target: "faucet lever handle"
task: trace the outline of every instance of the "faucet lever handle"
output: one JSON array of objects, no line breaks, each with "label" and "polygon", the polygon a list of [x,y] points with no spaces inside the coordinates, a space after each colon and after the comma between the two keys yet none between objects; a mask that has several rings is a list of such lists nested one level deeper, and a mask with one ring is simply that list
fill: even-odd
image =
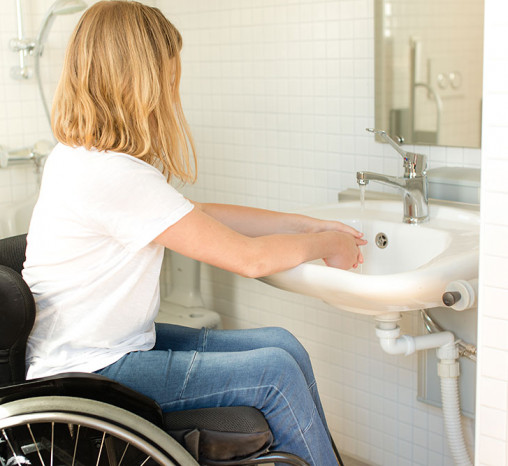
[{"label": "faucet lever handle", "polygon": [[[392,139],[384,130],[380,130],[372,128],[366,128],[366,131],[371,132],[379,136],[386,142],[390,144],[401,156],[405,158],[407,157],[407,153],[401,148],[399,144]],[[399,142],[403,142],[403,138],[402,140],[399,140]]]},{"label": "faucet lever handle", "polygon": [[[404,165],[406,172],[406,176],[412,176],[421,174],[425,172],[426,168],[426,156],[423,154],[419,154],[412,152],[408,152],[403,150],[400,145],[395,142],[384,130],[380,130],[372,128],[366,128],[367,131],[375,134],[379,136],[388,143],[403,157],[404,161]],[[403,139],[400,141],[403,142]]]}]

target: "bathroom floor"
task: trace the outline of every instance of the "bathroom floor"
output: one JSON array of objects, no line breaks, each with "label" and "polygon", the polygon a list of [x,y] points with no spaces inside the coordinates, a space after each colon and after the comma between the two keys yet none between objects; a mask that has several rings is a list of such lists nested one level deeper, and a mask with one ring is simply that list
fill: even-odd
[{"label": "bathroom floor", "polygon": [[355,459],[349,457],[344,455],[341,455],[341,457],[345,466],[368,466],[368,464]]},{"label": "bathroom floor", "polygon": [[[341,454],[341,458],[344,464],[344,466],[369,466],[368,464],[363,462]],[[275,466],[272,464],[267,464],[267,466]]]}]

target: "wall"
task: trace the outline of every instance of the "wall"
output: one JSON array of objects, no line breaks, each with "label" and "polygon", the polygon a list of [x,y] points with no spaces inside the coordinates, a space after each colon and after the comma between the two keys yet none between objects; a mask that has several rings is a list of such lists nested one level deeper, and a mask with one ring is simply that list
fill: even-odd
[{"label": "wall", "polygon": [[[335,202],[339,191],[355,185],[355,172],[360,169],[397,173],[401,168],[400,158],[393,150],[376,142],[364,129],[374,125],[373,5],[369,0],[343,1],[186,1],[174,1],[158,2],[183,34],[183,103],[198,144],[200,167],[197,185],[184,189],[187,195],[200,201],[240,203],[259,207],[289,210],[305,205]],[[374,464],[391,465],[452,465],[443,433],[441,411],[416,401],[416,357],[394,357],[383,354],[374,336],[373,319],[339,311],[316,300],[273,289],[256,281],[242,279],[209,267],[203,267],[203,295],[208,306],[220,312],[227,327],[278,325],[288,328],[301,339],[311,354],[332,431],[340,447],[349,454]],[[480,167],[479,150],[456,148],[419,148],[430,156],[431,166],[447,165]],[[416,332],[416,316],[406,315],[403,328]],[[466,423],[468,438],[473,436],[471,424]]]},{"label": "wall", "polygon": [[[38,93],[35,79],[25,80],[15,80],[10,77],[11,68],[19,65],[18,54],[9,50],[9,40],[18,37],[16,9],[16,0],[2,2],[0,18],[0,100],[0,145],[12,149],[30,146],[41,140],[53,140]],[[41,61],[41,65],[47,96],[51,97],[58,78],[65,46],[70,30],[79,15],[59,17],[55,20]],[[0,170],[0,204],[6,204],[26,198],[35,193],[37,188],[35,170],[31,164],[14,166]],[[22,0],[24,36],[32,39],[36,37],[45,12],[53,2],[49,0],[39,1],[31,0]],[[29,57],[27,62],[33,69],[33,57]]]},{"label": "wall", "polygon": [[480,353],[477,401],[477,433],[478,451],[476,464],[480,466],[487,465],[504,466],[508,464],[508,434],[507,427],[508,407],[507,403],[508,383],[508,285],[507,277],[508,263],[508,187],[505,181],[508,176],[508,50],[508,4],[503,0],[487,0],[485,24],[484,88],[483,146],[482,151],[482,215],[480,281],[479,349]]},{"label": "wall", "polygon": [[[184,105],[198,144],[200,168],[199,183],[183,191],[199,201],[232,202],[287,211],[304,205],[335,202],[338,191],[354,186],[354,175],[358,168],[395,173],[401,170],[398,156],[384,145],[377,144],[363,129],[373,125],[374,56],[373,51],[373,9],[370,0],[187,0],[157,0],[158,4],[184,34],[184,72],[182,89]],[[416,357],[402,358],[382,354],[375,340],[373,320],[336,310],[318,301],[273,289],[259,282],[242,279],[209,267],[203,267],[203,294],[208,306],[220,311],[228,327],[279,325],[289,328],[305,343],[314,362],[330,423],[336,440],[344,451],[376,465],[451,465],[443,433],[441,412],[416,401]],[[500,271],[506,270],[506,216],[498,221],[491,212],[483,228],[492,240],[483,246],[482,263],[486,315],[481,320],[482,351],[495,358],[496,365],[480,360],[482,375],[479,385],[479,447],[476,452],[482,464],[507,464],[493,459],[506,458],[506,339],[491,322],[505,324],[501,311],[508,298]],[[17,147],[50,138],[36,92],[35,82],[15,82],[8,77],[9,67],[16,64],[17,56],[6,48],[10,38],[16,36],[14,0],[3,2],[0,18],[0,144]],[[491,41],[494,56],[486,59],[486,91],[493,93],[485,108],[488,125],[484,129],[484,146],[490,155],[484,159],[484,177],[506,166],[506,121],[498,97],[506,98],[506,59],[496,60],[503,51],[498,45],[508,38],[497,18],[508,17],[501,0],[486,0],[492,9],[487,24],[501,42]],[[43,63],[52,84],[57,80],[60,64],[58,55],[78,15],[55,20]],[[479,150],[456,148],[419,148],[429,154],[431,165],[480,166]],[[20,176],[0,170],[0,203],[8,196],[20,198],[35,187],[28,166]],[[27,35],[35,35],[43,14],[52,1],[24,0]],[[507,191],[483,193],[485,216],[507,198]],[[403,323],[407,331],[416,329],[416,319],[408,314]]]}]

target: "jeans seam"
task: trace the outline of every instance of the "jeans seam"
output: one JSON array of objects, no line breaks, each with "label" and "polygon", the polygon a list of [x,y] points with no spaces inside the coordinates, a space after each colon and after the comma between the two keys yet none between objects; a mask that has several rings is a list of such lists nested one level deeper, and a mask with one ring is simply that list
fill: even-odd
[{"label": "jeans seam", "polygon": [[186,374],[186,377],[182,386],[182,388],[179,396],[179,400],[183,399],[183,394],[187,386],[192,370],[193,366],[198,354],[199,353],[195,351],[192,357],[192,359]]},{"label": "jeans seam", "polygon": [[206,352],[207,339],[209,332],[209,328],[203,328],[203,331],[201,345],[200,351],[202,352]]},{"label": "jeans seam", "polygon": [[312,425],[314,421],[315,416],[317,412],[317,409],[314,405],[313,410],[309,424],[303,429],[303,434],[304,434],[309,430]]},{"label": "jeans seam", "polygon": [[[183,392],[188,380],[188,375],[181,393],[180,399],[174,401],[174,402],[162,405],[160,407],[178,403],[182,401],[194,401],[199,399],[238,391],[265,388],[271,388],[278,392],[283,399],[290,410],[291,414],[294,419],[303,442],[308,453],[314,464],[315,463],[314,458],[305,438],[305,433],[309,430],[313,423],[314,419],[314,413],[318,410],[314,407],[310,422],[303,431],[299,424],[296,416],[289,402],[282,391],[280,391],[275,385],[263,385],[249,388],[247,387],[227,390],[225,391],[209,393],[205,395],[187,398],[183,398]],[[192,359],[191,368],[194,361],[197,353],[196,353]]]}]

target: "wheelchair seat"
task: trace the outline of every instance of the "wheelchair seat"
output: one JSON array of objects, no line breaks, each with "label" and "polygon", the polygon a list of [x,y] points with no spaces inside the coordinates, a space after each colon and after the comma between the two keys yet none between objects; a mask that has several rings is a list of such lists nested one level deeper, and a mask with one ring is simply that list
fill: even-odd
[{"label": "wheelchair seat", "polygon": [[[59,432],[68,444],[76,435],[70,429],[74,422],[81,423],[93,432],[88,440],[94,439],[98,432],[117,438],[116,443],[105,443],[108,461],[96,464],[125,464],[116,457],[121,454],[115,449],[119,441],[134,445],[158,464],[167,464],[225,466],[270,463],[274,462],[305,466],[306,462],[292,454],[269,451],[274,438],[262,413],[253,407],[218,407],[163,413],[155,401],[116,382],[96,374],[70,373],[25,381],[25,361],[26,343],[35,319],[35,303],[29,288],[21,276],[25,255],[26,235],[20,235],[0,240],[0,409],[0,428],[5,438],[0,437],[0,465],[7,454],[16,460],[13,464],[30,464],[19,462],[26,450],[39,457],[44,465],[39,446],[45,444],[35,440],[27,420],[35,416],[37,423],[48,422],[48,417],[63,418]],[[21,452],[16,451],[15,444],[6,436],[7,428],[23,438]],[[51,454],[61,455],[61,460],[67,465],[69,453],[61,447],[51,450]],[[50,434],[44,433],[43,437],[53,439],[54,432]],[[31,436],[27,437],[26,428],[21,426],[28,426]]]}]

